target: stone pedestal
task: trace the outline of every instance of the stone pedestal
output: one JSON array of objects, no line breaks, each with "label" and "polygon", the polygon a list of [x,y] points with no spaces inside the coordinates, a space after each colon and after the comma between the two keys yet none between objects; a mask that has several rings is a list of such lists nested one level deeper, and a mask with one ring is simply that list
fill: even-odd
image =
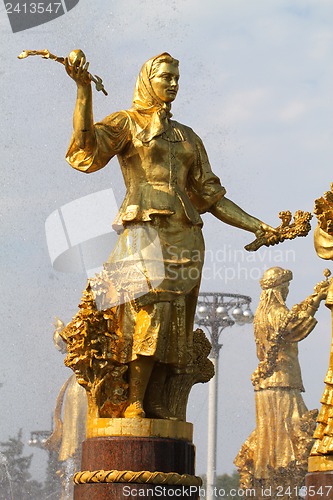
[{"label": "stone pedestal", "polygon": [[[113,470],[138,472],[140,471],[184,474],[195,476],[195,449],[191,441],[192,426],[183,422],[174,422],[162,420],[142,419],[98,419],[94,422],[88,422],[87,431],[88,438],[83,442],[81,471]],[[125,483],[127,482],[103,483],[94,483],[76,484],[74,490],[74,500],[102,500],[106,499],[119,500],[136,498],[140,497],[148,499],[167,498],[189,498],[193,500],[198,500],[199,486],[168,485],[161,482],[157,484]]]}]

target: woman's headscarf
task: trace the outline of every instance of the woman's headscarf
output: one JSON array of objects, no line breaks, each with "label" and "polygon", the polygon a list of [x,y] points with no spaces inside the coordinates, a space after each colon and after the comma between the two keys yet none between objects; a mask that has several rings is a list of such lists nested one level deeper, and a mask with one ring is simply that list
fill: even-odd
[{"label": "woman's headscarf", "polygon": [[139,112],[145,123],[142,129],[136,137],[143,142],[148,142],[156,136],[161,135],[165,130],[167,126],[167,119],[172,116],[170,111],[171,107],[171,103],[166,103],[159,99],[152,88],[151,81],[154,75],[157,61],[163,62],[164,61],[178,65],[178,61],[174,59],[167,53],[162,53],[148,60],[142,67],[136,82],[133,99],[133,105],[132,109]]}]

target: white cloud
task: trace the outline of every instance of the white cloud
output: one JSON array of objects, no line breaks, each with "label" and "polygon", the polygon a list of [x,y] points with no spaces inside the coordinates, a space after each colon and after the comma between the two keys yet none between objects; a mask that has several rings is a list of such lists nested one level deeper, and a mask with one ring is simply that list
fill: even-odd
[{"label": "white cloud", "polygon": [[326,30],[326,31],[314,33],[311,40],[311,45],[309,49],[309,56],[314,59],[318,61],[323,62],[327,59],[328,56],[331,57],[332,49],[333,34],[331,30]]},{"label": "white cloud", "polygon": [[279,111],[278,116],[281,120],[286,122],[293,121],[299,119],[306,113],[307,109],[306,103],[303,101],[297,101],[297,100],[289,103]]},{"label": "white cloud", "polygon": [[243,122],[249,121],[259,114],[259,111],[264,108],[269,100],[269,91],[265,88],[256,88],[258,89],[245,90],[229,95],[223,111],[223,114],[226,121],[231,124],[240,124]]}]

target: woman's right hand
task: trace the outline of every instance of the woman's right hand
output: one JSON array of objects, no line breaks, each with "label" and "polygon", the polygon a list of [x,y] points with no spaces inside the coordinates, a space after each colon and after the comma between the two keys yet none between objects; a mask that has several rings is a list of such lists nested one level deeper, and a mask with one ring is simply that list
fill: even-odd
[{"label": "woman's right hand", "polygon": [[318,301],[321,301],[326,299],[328,291],[328,289],[330,285],[330,280],[324,280],[320,282],[314,287],[315,296],[318,298]]},{"label": "woman's right hand", "polygon": [[91,83],[91,79],[90,74],[88,71],[89,66],[89,62],[86,62],[83,52],[82,57],[78,57],[74,60],[72,65],[70,59],[71,53],[69,57],[65,58],[65,68],[67,73],[76,83],[78,87],[89,87]]}]

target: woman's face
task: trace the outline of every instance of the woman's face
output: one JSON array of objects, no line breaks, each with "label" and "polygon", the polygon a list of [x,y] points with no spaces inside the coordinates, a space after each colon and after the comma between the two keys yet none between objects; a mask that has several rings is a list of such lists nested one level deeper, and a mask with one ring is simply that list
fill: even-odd
[{"label": "woman's face", "polygon": [[290,282],[286,283],[280,286],[280,289],[283,300],[286,300],[287,297],[289,292],[289,283]]},{"label": "woman's face", "polygon": [[178,91],[179,71],[177,65],[169,63],[163,62],[159,65],[154,77],[150,80],[152,88],[158,98],[162,101],[166,103],[172,102],[176,97]]}]

